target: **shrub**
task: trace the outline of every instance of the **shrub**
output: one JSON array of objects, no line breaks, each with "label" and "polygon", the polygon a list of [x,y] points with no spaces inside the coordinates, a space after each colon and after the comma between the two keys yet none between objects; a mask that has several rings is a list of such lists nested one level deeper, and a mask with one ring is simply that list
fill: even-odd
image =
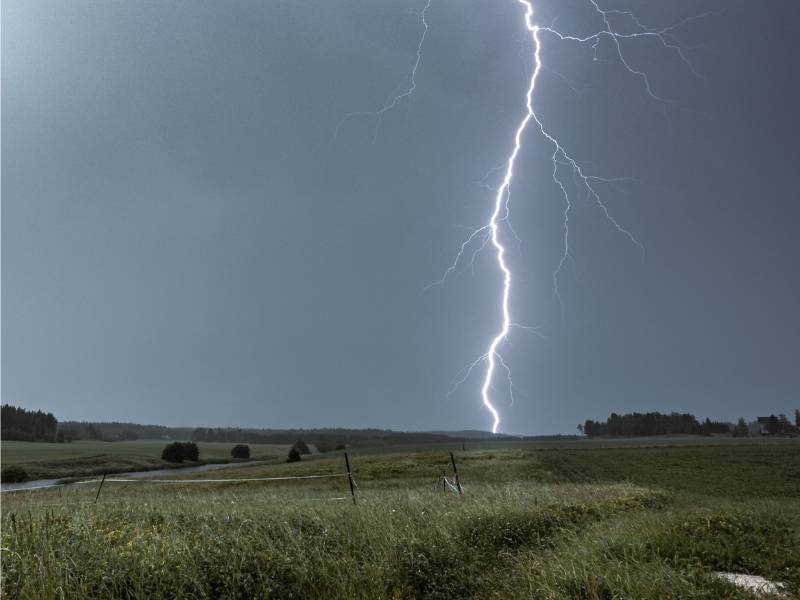
[{"label": "shrub", "polygon": [[312,454],[307,444],[303,440],[299,440],[293,445],[293,449],[295,449],[301,454]]},{"label": "shrub", "polygon": [[182,444],[178,442],[174,442],[167,445],[162,452],[161,458],[166,461],[178,463],[183,461],[183,455]]},{"label": "shrub", "polygon": [[296,462],[301,461],[301,453],[294,447],[292,447],[288,453],[287,462]]},{"label": "shrub", "polygon": [[27,481],[27,474],[24,468],[15,465],[11,465],[2,469],[0,473],[0,480],[5,483],[17,483]]},{"label": "shrub", "polygon": [[246,459],[250,457],[250,450],[248,445],[242,444],[236,444],[231,450],[231,457],[236,458]]},{"label": "shrub", "polygon": [[192,461],[198,461],[199,457],[199,450],[197,446],[194,442],[183,442],[182,445],[184,459]]},{"label": "shrub", "polygon": [[197,445],[192,442],[172,442],[166,446],[162,452],[162,459],[169,462],[178,463],[185,461],[183,460],[197,461],[199,457],[199,451]]}]

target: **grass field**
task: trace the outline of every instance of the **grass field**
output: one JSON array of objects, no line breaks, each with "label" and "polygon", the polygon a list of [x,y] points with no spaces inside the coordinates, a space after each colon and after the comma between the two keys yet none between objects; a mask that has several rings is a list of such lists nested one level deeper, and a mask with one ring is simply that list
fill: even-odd
[{"label": "grass field", "polygon": [[[125,442],[108,442],[89,440],[82,440],[69,443],[46,443],[3,441],[1,447],[2,466],[19,465],[26,470],[29,479],[50,479],[141,470],[166,468],[174,465],[161,460],[161,452],[167,442],[162,440],[148,440]],[[198,442],[201,462],[225,462],[231,460],[230,451],[234,443],[210,443]],[[288,451],[288,445],[249,444],[253,460],[284,457]]]},{"label": "grass field", "polygon": [[[96,506],[94,484],[2,496],[2,557],[4,598],[560,598],[753,598],[712,575],[716,570],[755,574],[786,583],[790,595],[800,592],[800,444],[761,444],[640,448],[537,449],[530,447],[475,447],[456,454],[465,494],[444,493],[436,481],[450,459],[444,449],[396,453],[360,451],[350,454],[358,489],[358,505],[351,504],[346,478],[260,482],[184,484],[107,483]],[[243,466],[224,471],[224,478],[343,473],[341,454],[289,464]],[[219,472],[191,476],[218,479]]]},{"label": "grass field", "polygon": [[[163,440],[144,440],[128,442],[107,442],[91,440],[83,440],[65,444],[0,441],[0,450],[3,466],[18,465],[26,470],[29,480],[66,478],[133,471],[169,468],[180,466],[160,460],[161,452],[167,442]],[[529,450],[646,447],[668,446],[731,445],[763,444],[761,439],[710,438],[688,436],[667,438],[613,438],[512,441],[491,442],[491,447],[497,449],[525,448]],[[231,461],[230,452],[233,443],[211,443],[199,442],[200,463],[219,463]],[[282,460],[288,452],[288,445],[250,444],[251,460]],[[473,441],[462,444],[446,443],[433,443],[414,449],[447,452],[454,449],[479,450],[487,447],[487,441]],[[381,446],[360,451],[372,454],[384,453],[393,454],[407,452],[409,446]],[[777,444],[794,444],[798,441],[787,438],[771,442]]]}]

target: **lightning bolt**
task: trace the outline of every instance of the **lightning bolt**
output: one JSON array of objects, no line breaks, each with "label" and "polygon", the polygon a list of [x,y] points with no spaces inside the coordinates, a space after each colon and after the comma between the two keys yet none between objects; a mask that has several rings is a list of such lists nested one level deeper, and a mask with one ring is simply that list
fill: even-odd
[{"label": "lightning bolt", "polygon": [[[511,325],[509,302],[512,280],[512,274],[505,260],[506,249],[499,237],[499,220],[508,218],[509,213],[508,202],[515,163],[522,146],[522,136],[528,124],[534,117],[532,102],[536,82],[541,66],[538,56],[538,43],[535,26],[532,21],[534,7],[526,0],[518,0],[526,9],[525,20],[526,26],[533,34],[536,45],[535,66],[526,95],[526,113],[515,132],[513,149],[507,160],[504,176],[495,196],[494,209],[486,226],[489,232],[491,243],[495,249],[497,262],[503,278],[501,307],[502,317],[500,330],[493,338],[486,353],[487,366],[481,392],[482,402],[493,417],[492,433],[496,433],[500,422],[499,413],[492,402],[489,393],[498,362],[505,365],[497,351],[498,347],[508,336]],[[506,366],[507,374],[510,380],[510,370]]]},{"label": "lightning bolt", "polygon": [[[552,275],[554,294],[563,312],[564,306],[559,288],[559,276],[570,257],[570,218],[573,208],[573,201],[563,176],[564,169],[571,173],[573,182],[597,208],[609,224],[639,249],[644,259],[644,245],[614,217],[600,195],[599,186],[622,181],[636,181],[625,177],[603,177],[589,172],[544,124],[534,109],[534,96],[539,75],[543,69],[540,34],[549,34],[559,41],[592,45],[593,61],[603,61],[599,54],[602,40],[610,41],[616,60],[628,74],[640,80],[647,97],[665,106],[669,101],[656,92],[647,73],[635,66],[623,50],[626,42],[647,39],[655,40],[665,49],[675,53],[693,74],[700,77],[676,35],[678,29],[689,22],[724,11],[712,11],[688,17],[667,27],[659,28],[646,25],[631,11],[602,9],[598,0],[586,0],[602,25],[593,33],[583,36],[562,33],[553,26],[541,26],[534,23],[533,0],[515,0],[523,9],[523,22],[531,41],[533,50],[533,68],[525,96],[525,114],[515,130],[511,152],[501,165],[490,170],[477,184],[494,194],[493,210],[484,225],[473,228],[460,246],[453,261],[440,278],[424,289],[442,284],[457,271],[465,256],[480,241],[470,255],[470,266],[474,266],[475,258],[491,244],[498,269],[502,277],[500,326],[491,339],[486,351],[458,373],[448,396],[455,392],[481,364],[487,363],[480,391],[482,403],[492,416],[492,432],[497,433],[500,423],[500,414],[491,397],[492,386],[498,366],[505,372],[510,397],[513,404],[515,388],[510,368],[500,352],[502,345],[507,341],[512,328],[521,328],[540,335],[537,329],[512,321],[509,304],[513,280],[506,258],[507,251],[502,239],[501,226],[520,242],[510,222],[510,197],[514,170],[527,128],[533,122],[544,140],[552,146],[552,180],[563,198],[563,251]],[[337,124],[331,142],[335,141],[342,126],[351,119],[369,117],[377,120],[373,143],[376,139],[382,116],[416,91],[416,75],[422,60],[422,51],[429,28],[426,16],[432,0],[427,0],[420,14],[423,30],[418,42],[415,61],[411,69],[407,86],[377,110],[347,113]],[[497,187],[486,182],[492,174],[501,170],[504,176]],[[561,74],[547,69],[576,90]],[[621,30],[615,24],[627,24],[627,29]]]},{"label": "lightning bolt", "polygon": [[416,58],[410,72],[408,86],[402,91],[393,96],[389,101],[377,110],[367,111],[357,111],[346,114],[336,125],[331,141],[332,144],[337,138],[341,127],[351,119],[362,117],[369,117],[377,119],[377,122],[373,138],[373,144],[376,140],[381,120],[384,114],[392,110],[403,100],[411,96],[416,89],[417,85],[416,80],[416,75],[422,59],[422,49],[429,29],[429,25],[426,19],[426,15],[427,11],[430,7],[432,0],[427,0],[425,5],[420,13],[420,19],[423,26],[423,30],[418,42],[416,53]]},{"label": "lightning bolt", "polygon": [[[570,194],[560,172],[564,167],[570,170],[574,182],[598,208],[606,220],[644,254],[644,245],[613,216],[598,191],[598,185],[631,180],[623,177],[602,177],[588,172],[547,128],[534,110],[533,100],[539,75],[542,69],[540,34],[545,33],[555,36],[558,40],[580,44],[591,43],[595,61],[601,60],[598,53],[601,41],[606,38],[611,41],[618,61],[628,73],[641,81],[647,96],[663,104],[669,101],[655,92],[647,73],[635,67],[623,51],[623,41],[645,38],[655,39],[666,49],[674,51],[691,72],[699,77],[698,73],[687,57],[683,47],[674,35],[675,30],[686,23],[714,13],[710,12],[690,17],[664,28],[647,27],[631,11],[603,10],[596,0],[587,0],[602,22],[602,27],[588,36],[565,35],[552,26],[543,27],[533,23],[534,10],[531,0],[516,0],[524,8],[524,24],[533,45],[533,69],[525,97],[526,112],[515,131],[513,147],[503,166],[492,169],[478,184],[494,193],[493,211],[485,224],[473,230],[462,244],[453,261],[439,280],[427,287],[442,284],[455,272],[475,240],[481,240],[480,246],[471,253],[470,265],[474,264],[475,257],[491,242],[495,255],[497,267],[502,276],[501,301],[501,318],[499,330],[493,336],[485,353],[461,370],[448,396],[455,392],[481,363],[487,363],[480,391],[482,403],[492,416],[492,432],[497,433],[500,423],[500,414],[491,397],[492,384],[499,365],[505,372],[512,404],[514,386],[510,369],[499,350],[506,341],[512,327],[537,330],[514,323],[511,318],[509,304],[513,278],[506,260],[506,248],[501,238],[500,227],[502,223],[519,240],[509,221],[509,202],[515,164],[522,147],[522,138],[530,123],[534,122],[542,137],[552,146],[552,179],[564,199],[563,222],[563,251],[552,276],[554,293],[563,312],[563,303],[559,289],[559,276],[570,255],[570,237],[569,220],[573,205]],[[625,18],[635,29],[631,32],[620,32],[612,23],[614,16]],[[485,182],[492,173],[502,168],[504,174],[499,186],[494,188]]]}]

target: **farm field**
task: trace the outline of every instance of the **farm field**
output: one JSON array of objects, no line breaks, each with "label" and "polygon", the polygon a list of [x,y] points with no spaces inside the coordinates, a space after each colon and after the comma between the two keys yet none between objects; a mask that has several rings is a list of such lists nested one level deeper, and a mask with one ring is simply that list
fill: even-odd
[{"label": "farm field", "polygon": [[[3,466],[17,465],[25,468],[29,479],[50,479],[92,475],[104,472],[110,473],[130,471],[167,468],[175,465],[161,460],[161,453],[167,441],[161,440],[149,440],[109,442],[90,440],[81,440],[69,443],[49,443],[2,441],[0,448]],[[230,450],[234,444],[198,442],[201,463],[231,461]],[[279,458],[286,455],[289,446],[265,444],[250,444],[251,460]]]},{"label": "farm field", "polygon": [[[650,448],[657,447],[694,446],[759,445],[766,443],[773,445],[800,445],[800,438],[786,437],[775,437],[768,439],[757,437],[736,438],[729,436],[712,436],[686,435],[679,436],[603,437],[588,438],[584,437],[542,438],[533,438],[514,440],[469,440],[462,442],[440,442],[414,446],[414,450],[478,450],[489,447],[496,449],[520,448],[533,450],[623,448]],[[358,448],[360,452],[379,453],[401,453],[410,449],[409,445],[385,445],[380,447]]]},{"label": "farm field", "polygon": [[[24,468],[29,480],[44,479],[58,479],[111,473],[181,467],[160,459],[166,440],[145,440],[122,442],[109,442],[90,440],[81,440],[66,444],[1,441],[3,466],[17,465]],[[685,436],[681,437],[637,438],[556,439],[513,441],[470,441],[463,443],[432,443],[415,449],[448,452],[452,449],[477,450],[487,448],[562,449],[611,448],[668,446],[724,445],[729,444],[742,445],[763,443],[760,439],[711,438]],[[199,442],[200,463],[216,463],[229,462],[232,443],[217,443]],[[287,454],[288,446],[276,444],[250,444],[251,460],[282,460]],[[409,445],[371,447],[359,451],[371,454],[408,452]],[[787,438],[774,440],[774,444],[798,442]]]},{"label": "farm field", "polygon": [[[718,571],[754,574],[785,583],[786,594],[800,594],[800,443],[621,448],[549,449],[485,446],[455,452],[464,495],[442,489],[441,471],[453,477],[446,449],[394,453],[359,450],[349,454],[359,502],[353,506],[340,452],[292,464],[246,465],[225,471],[224,478],[335,476],[330,478],[216,483],[106,483],[95,505],[96,484],[2,495],[2,590],[8,598],[639,598],[755,598],[712,574]],[[219,478],[219,474],[202,473],[190,478]]]},{"label": "farm field", "polygon": [[[29,480],[44,479],[57,479],[142,470],[173,468],[181,466],[160,460],[161,453],[167,440],[148,440],[113,442],[90,440],[80,440],[65,444],[9,441],[0,442],[3,466],[18,465],[26,470]],[[695,436],[678,437],[638,438],[552,439],[507,441],[468,441],[464,443],[434,443],[413,448],[418,451],[425,450],[448,452],[455,449],[473,451],[489,447],[497,449],[573,449],[675,446],[763,444],[759,438],[710,438]],[[216,463],[229,462],[232,443],[198,442],[201,463]],[[277,444],[250,444],[251,460],[283,460],[290,446]],[[357,450],[363,453],[376,454],[383,453],[396,454],[410,451],[408,445],[390,445]],[[784,438],[770,441],[774,444],[796,444],[798,440]]]}]

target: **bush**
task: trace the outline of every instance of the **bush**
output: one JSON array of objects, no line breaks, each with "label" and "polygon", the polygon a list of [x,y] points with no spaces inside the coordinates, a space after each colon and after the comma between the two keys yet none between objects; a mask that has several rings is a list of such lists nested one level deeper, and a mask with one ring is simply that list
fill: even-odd
[{"label": "bush", "polygon": [[193,461],[197,461],[199,457],[199,451],[197,445],[192,442],[174,442],[167,445],[162,452],[161,458],[166,461],[175,463],[179,463],[185,460]]},{"label": "bush", "polygon": [[312,454],[307,444],[303,440],[299,440],[293,445],[293,449],[295,449],[301,454],[306,454],[304,455]]},{"label": "bush", "polygon": [[197,446],[194,442],[183,442],[182,444],[184,460],[198,461],[199,457],[199,450]]},{"label": "bush", "polygon": [[0,481],[7,483],[19,483],[27,480],[27,474],[24,468],[15,465],[11,465],[2,469],[0,473]]},{"label": "bush", "polygon": [[161,458],[166,461],[171,462],[178,463],[183,461],[183,454],[182,445],[178,442],[174,442],[167,445],[162,452]]},{"label": "bush", "polygon": [[287,462],[296,462],[301,461],[301,453],[294,447],[292,447],[288,453]]},{"label": "bush", "polygon": [[236,458],[246,459],[250,457],[250,450],[248,445],[242,444],[236,444],[231,450],[231,457]]}]

